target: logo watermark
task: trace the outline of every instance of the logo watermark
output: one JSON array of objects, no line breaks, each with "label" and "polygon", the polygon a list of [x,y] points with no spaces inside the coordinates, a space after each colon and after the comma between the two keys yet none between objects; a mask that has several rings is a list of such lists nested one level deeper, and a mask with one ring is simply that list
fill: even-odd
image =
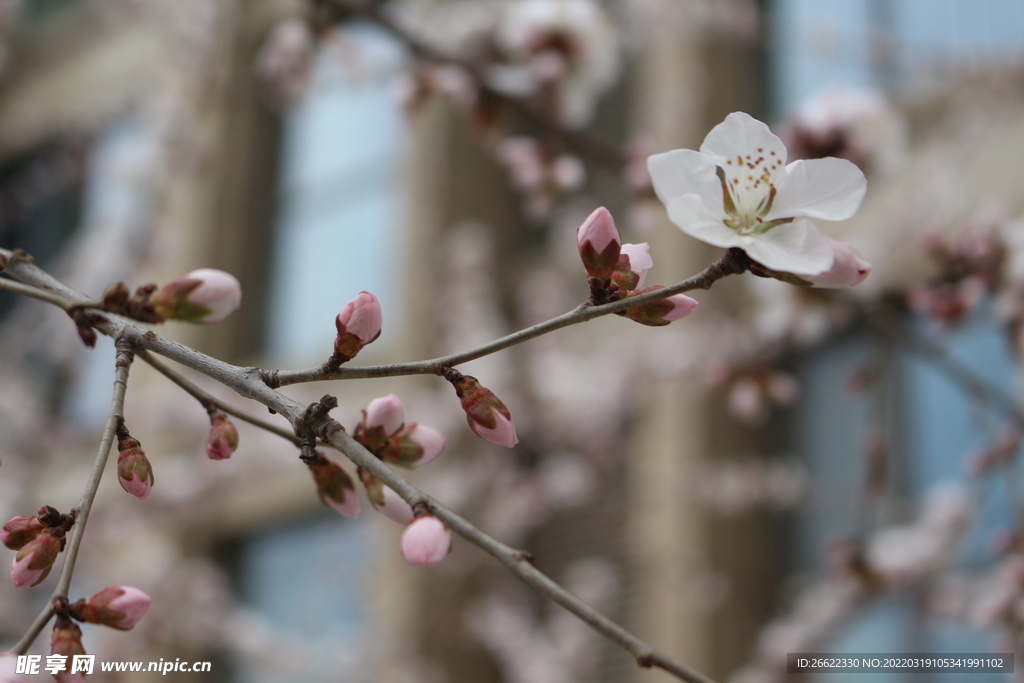
[{"label": "logo watermark", "polygon": [[[70,657],[63,655],[20,655],[17,659],[15,674],[35,675],[44,673],[54,675],[66,671],[71,674],[81,673],[88,675],[93,674],[96,667],[96,655],[74,655]],[[172,672],[193,673],[205,673],[211,671],[211,662],[207,661],[188,662],[177,659],[171,661],[162,659],[158,661],[141,662],[137,661],[104,661],[99,663],[99,672],[153,672],[165,675]]]}]

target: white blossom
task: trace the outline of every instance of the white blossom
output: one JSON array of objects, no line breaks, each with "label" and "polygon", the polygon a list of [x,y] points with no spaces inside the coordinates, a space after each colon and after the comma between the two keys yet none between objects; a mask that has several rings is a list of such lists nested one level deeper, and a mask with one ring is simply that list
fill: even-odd
[{"label": "white blossom", "polygon": [[677,150],[651,156],[647,162],[656,192],[666,206],[671,221],[692,236],[721,248],[740,247],[754,260],[771,270],[813,276],[826,271],[833,265],[833,252],[810,219],[843,220],[855,214],[866,192],[866,178],[852,162],[834,158],[799,160],[786,166],[787,151],[781,140],[763,123],[742,112],[734,112],[708,134],[699,151]]}]

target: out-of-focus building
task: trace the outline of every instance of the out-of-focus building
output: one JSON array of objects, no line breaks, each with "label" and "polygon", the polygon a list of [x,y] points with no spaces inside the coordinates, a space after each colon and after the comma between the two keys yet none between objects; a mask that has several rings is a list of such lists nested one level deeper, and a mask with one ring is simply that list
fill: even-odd
[{"label": "out-of-focus building", "polygon": [[[194,267],[213,266],[235,273],[245,292],[242,308],[222,324],[201,330],[171,323],[162,332],[229,362],[273,368],[316,366],[329,356],[337,311],[362,289],[376,293],[385,309],[384,332],[354,363],[380,363],[432,357],[472,346],[571,308],[587,296],[572,237],[581,219],[598,204],[611,208],[629,242],[650,241],[657,282],[674,282],[701,270],[716,254],[670,227],[659,206],[634,212],[620,170],[588,162],[584,189],[544,221],[532,221],[505,172],[457,106],[434,98],[408,119],[394,90],[411,55],[381,30],[359,23],[322,35],[316,48],[293,20],[311,15],[300,0],[28,0],[5,36],[7,59],[0,74],[0,247],[21,247],[70,285],[97,296],[109,282],[164,282]],[[786,576],[821,568],[821,542],[846,531],[862,469],[857,441],[881,399],[838,399],[836,385],[866,354],[855,333],[822,350],[785,358],[784,369],[801,379],[804,395],[781,419],[750,425],[729,414],[727,393],[698,381],[716,339],[661,329],[635,329],[618,317],[565,331],[465,366],[511,405],[523,440],[512,452],[483,444],[470,433],[450,387],[433,376],[288,387],[287,394],[311,401],[331,392],[341,399],[336,415],[351,431],[369,400],[394,391],[403,397],[410,420],[436,426],[450,438],[446,455],[411,478],[500,539],[531,550],[540,566],[660,649],[723,681],[754,654],[763,624],[787,604]],[[157,485],[146,503],[128,497],[107,477],[72,589],[84,594],[112,583],[132,583],[154,594],[154,610],[132,635],[86,630],[86,647],[104,659],[212,659],[211,681],[663,681],[526,590],[493,561],[459,540],[445,564],[429,570],[407,566],[397,551],[400,530],[366,503],[360,520],[342,519],[322,507],[294,446],[241,424],[242,446],[229,462],[208,462],[203,453],[207,417],[199,405],[144,364],[135,363],[125,419],[153,461]],[[676,0],[606,3],[628,30],[625,77],[599,104],[589,132],[619,145],[641,137],[650,151],[699,146],[706,132],[732,110],[781,120],[802,100],[832,82],[887,91],[910,122],[910,137],[881,138],[880,181],[847,231],[852,240],[882,224],[917,232],[897,203],[938,160],[959,154],[970,171],[935,178],[929,187],[971,183],[961,194],[940,193],[965,220],[983,207],[987,189],[1022,213],[1013,162],[1022,132],[1019,63],[1024,19],[1010,0],[967,12],[963,3]],[[114,354],[109,340],[86,352],[61,314],[5,296],[0,299],[0,514],[9,518],[46,504],[73,508],[106,411]],[[954,460],[924,468],[936,419],[922,425],[893,413],[891,427],[910,451],[902,492],[908,500],[956,469]],[[15,641],[39,609],[39,597],[0,586],[0,645]],[[891,241],[874,242],[877,284],[898,280],[907,264]],[[892,390],[906,406],[932,396],[926,375],[895,376]],[[754,296],[725,283],[701,298],[703,313]],[[752,469],[778,483],[769,493],[737,494]],[[262,80],[268,70],[296,69],[276,92]],[[859,629],[897,628],[899,606]],[[981,76],[951,87],[964,55]],[[260,53],[281,25],[280,54]],[[952,399],[936,402],[932,416],[961,409]],[[246,403],[198,379],[219,398]],[[949,438],[971,441],[968,425]],[[1006,374],[1000,360],[981,371]]]}]

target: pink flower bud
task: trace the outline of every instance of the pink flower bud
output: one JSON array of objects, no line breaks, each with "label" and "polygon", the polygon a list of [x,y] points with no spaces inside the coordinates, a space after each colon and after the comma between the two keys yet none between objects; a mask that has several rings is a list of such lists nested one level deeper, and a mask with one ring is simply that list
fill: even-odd
[{"label": "pink flower bud", "polygon": [[832,267],[828,271],[812,276],[801,275],[800,277],[810,283],[812,287],[823,288],[849,288],[860,284],[868,276],[873,266],[864,259],[863,255],[854,245],[822,236],[833,252],[834,256]]},{"label": "pink flower bud", "polygon": [[382,428],[385,437],[389,437],[399,431],[405,420],[405,408],[399,397],[392,393],[385,397],[378,398],[371,401],[365,412],[364,422],[366,429]]},{"label": "pink flower bud", "polygon": [[648,242],[638,244],[626,244],[622,245],[620,256],[620,265],[624,256],[628,258],[628,267],[629,271],[636,275],[637,281],[628,289],[638,289],[642,287],[645,281],[647,272],[653,265],[653,260],[650,255]]},{"label": "pink flower bud", "polygon": [[159,318],[182,320],[190,322],[211,324],[221,321],[238,308],[242,297],[241,285],[234,276],[226,272],[210,268],[201,268],[189,272],[153,293],[150,299],[154,311]]},{"label": "pink flower bud", "polygon": [[375,509],[393,521],[404,526],[410,523],[414,518],[414,514],[412,508],[392,489],[382,484],[382,492],[383,504],[379,505],[371,499]]},{"label": "pink flower bud", "polygon": [[146,500],[154,484],[154,478],[151,465],[137,440],[129,436],[127,430],[118,432],[118,445],[119,455],[117,465],[118,479],[123,489],[141,500]]},{"label": "pink flower bud", "polygon": [[82,633],[80,628],[72,621],[65,617],[58,617],[55,624],[51,637],[50,654],[67,657],[66,661],[67,665],[65,669],[54,676],[58,683],[86,683],[85,674],[80,672],[71,675],[71,665],[74,655],[86,655],[81,639]]},{"label": "pink flower bud", "polygon": [[356,356],[361,349],[378,338],[382,327],[382,311],[378,300],[373,294],[363,291],[346,304],[336,318],[337,336],[335,342],[333,359],[338,362],[346,362]]},{"label": "pink flower bud", "polygon": [[417,467],[427,464],[440,455],[446,444],[446,437],[438,431],[428,426],[411,423],[402,430],[397,437],[400,456],[395,459],[390,458],[388,453],[384,453],[384,459],[395,464],[410,467]]},{"label": "pink flower bud", "polygon": [[518,443],[514,422],[510,411],[501,400],[496,397],[494,393],[479,384],[476,378],[452,371],[450,381],[455,388],[470,427],[478,436],[496,444],[511,447]]},{"label": "pink flower bud", "polygon": [[605,282],[610,279],[619,260],[621,245],[621,239],[612,216],[606,208],[600,207],[593,211],[578,230],[577,237],[578,246],[582,261],[589,276]]},{"label": "pink flower bud", "polygon": [[131,630],[149,610],[152,601],[149,595],[134,587],[123,585],[106,588],[84,600],[79,600],[70,607],[71,616],[80,621],[102,625],[124,631]]},{"label": "pink flower bud", "polygon": [[36,516],[17,516],[11,520],[0,529],[0,543],[13,550],[19,550],[35,538],[47,528]]},{"label": "pink flower bud", "polygon": [[364,486],[368,497],[375,510],[383,514],[390,519],[404,526],[413,520],[414,514],[412,509],[395,491],[384,484],[367,470],[361,467],[357,471]]},{"label": "pink flower bud", "polygon": [[49,573],[61,548],[61,541],[49,533],[42,533],[34,539],[23,546],[16,555],[12,563],[10,573],[12,581],[17,588],[37,585],[43,581]]},{"label": "pink flower bud", "polygon": [[427,515],[416,518],[408,525],[401,536],[401,551],[406,560],[412,564],[419,565],[434,565],[440,563],[451,550],[452,537],[451,532],[441,520],[434,516]]},{"label": "pink flower bud", "polygon": [[317,458],[311,462],[307,463],[316,484],[319,496],[323,504],[348,517],[357,517],[360,508],[354,483],[349,475],[336,463],[317,452]]},{"label": "pink flower bud", "polygon": [[[677,294],[666,298],[627,309],[622,314],[632,320],[648,326],[663,326],[688,315],[694,312],[698,305],[697,301],[683,294]],[[650,287],[638,290],[632,293],[633,296],[664,288],[660,284]]]},{"label": "pink flower bud", "polygon": [[17,655],[6,652],[0,652],[0,683],[31,683],[30,675],[17,673]]},{"label": "pink flower bud", "polygon": [[223,460],[229,458],[237,448],[239,443],[239,435],[237,429],[225,413],[215,409],[210,412],[211,428],[205,446],[209,458],[215,460]]}]

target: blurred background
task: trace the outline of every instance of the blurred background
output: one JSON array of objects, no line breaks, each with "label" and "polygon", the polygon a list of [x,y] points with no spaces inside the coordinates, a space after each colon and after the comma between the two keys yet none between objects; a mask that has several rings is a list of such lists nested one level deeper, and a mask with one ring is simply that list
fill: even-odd
[{"label": "blurred background", "polygon": [[[717,283],[694,316],[666,328],[644,328],[617,317],[567,329],[461,367],[499,395],[514,414],[521,443],[509,451],[474,437],[448,384],[434,377],[338,382],[282,390],[301,401],[337,394],[336,416],[351,432],[369,400],[395,391],[413,420],[444,431],[449,443],[441,459],[411,475],[413,482],[505,543],[533,552],[538,567],[660,649],[723,682],[784,682],[787,652],[1019,652],[1024,625],[1023,509],[1016,458],[1024,414],[1018,400],[1024,295],[1024,3],[1002,0],[0,0],[0,248],[22,248],[65,283],[96,297],[110,282],[165,282],[202,265],[229,270],[243,282],[241,310],[208,330],[170,322],[159,331],[229,362],[272,368],[316,367],[331,354],[335,314],[362,289],[375,293],[384,308],[384,334],[352,364],[415,361],[465,349],[571,309],[588,296],[574,231],[595,206],[608,206],[627,242],[649,242],[655,264],[647,283],[672,283],[700,271],[719,254],[670,225],[645,173],[647,155],[699,143],[728,112],[741,110],[768,122],[797,159],[840,155],[863,167],[869,196],[855,219],[822,229],[854,243],[875,266],[866,283],[852,291],[806,290],[748,274]],[[155,598],[150,615],[128,635],[86,626],[84,646],[101,660],[212,660],[212,672],[162,678],[240,683],[557,683],[666,681],[534,594],[491,559],[457,538],[452,555],[435,568],[410,567],[397,551],[400,528],[364,503],[360,519],[343,518],[323,507],[293,445],[242,423],[235,457],[214,463],[202,453],[209,424],[203,407],[141,362],[131,372],[125,420],[153,463],[156,487],[144,503],[104,480],[76,570],[72,600],[113,584],[134,584]],[[0,518],[77,505],[105,418],[113,379],[113,343],[84,350],[66,317],[41,302],[0,295]],[[21,592],[0,580],[0,649],[15,643],[45,603],[57,577]],[[276,419],[204,378],[184,372],[207,390],[256,416]],[[886,674],[872,681],[926,680],[918,674]],[[143,673],[106,679],[149,681]]]}]

